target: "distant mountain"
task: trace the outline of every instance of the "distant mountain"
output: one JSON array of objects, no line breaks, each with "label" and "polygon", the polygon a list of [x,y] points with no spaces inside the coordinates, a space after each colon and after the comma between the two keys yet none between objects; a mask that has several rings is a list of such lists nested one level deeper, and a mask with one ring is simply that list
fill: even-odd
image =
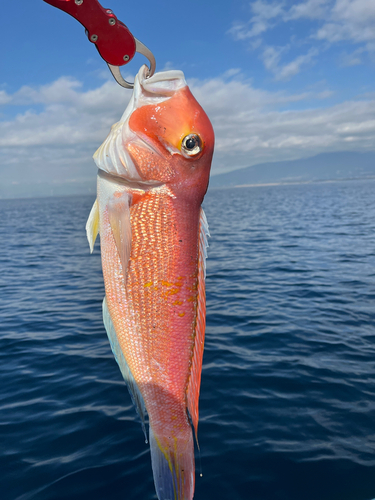
[{"label": "distant mountain", "polygon": [[250,184],[261,184],[285,182],[304,182],[321,180],[340,179],[375,176],[375,151],[362,153],[354,152],[346,152],[324,153],[308,158],[296,160],[264,163],[222,174],[212,176],[210,180],[210,187],[236,186]]}]

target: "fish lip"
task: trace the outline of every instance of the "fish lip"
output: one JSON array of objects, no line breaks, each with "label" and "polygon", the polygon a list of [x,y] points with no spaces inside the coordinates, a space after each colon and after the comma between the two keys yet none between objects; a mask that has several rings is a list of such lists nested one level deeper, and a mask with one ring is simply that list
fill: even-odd
[{"label": "fish lip", "polygon": [[[147,149],[153,153],[155,153],[164,160],[166,156],[163,152],[161,148],[160,149],[149,139],[147,139],[147,135],[144,137],[138,133],[135,133],[136,139],[131,140],[126,143],[126,148],[129,154],[132,154],[129,150],[128,145],[132,143],[135,145],[139,145],[142,149]],[[169,145],[164,143],[161,137],[157,137],[161,145],[165,147],[169,151],[173,154],[170,150]],[[131,155],[134,161],[133,155]],[[180,153],[178,150],[176,152]]]},{"label": "fish lip", "polygon": [[108,181],[123,185],[131,189],[140,189],[146,191],[148,191],[155,188],[159,188],[164,186],[165,184],[161,182],[157,181],[131,180],[127,179],[118,175],[110,173],[99,168],[98,171],[98,177],[108,180]]}]

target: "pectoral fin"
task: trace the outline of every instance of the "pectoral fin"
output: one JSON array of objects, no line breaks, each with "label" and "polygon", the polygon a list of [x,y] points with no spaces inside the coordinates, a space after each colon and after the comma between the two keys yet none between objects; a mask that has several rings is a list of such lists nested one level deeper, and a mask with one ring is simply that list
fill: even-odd
[{"label": "pectoral fin", "polygon": [[126,284],[126,273],[131,251],[131,234],[130,211],[131,195],[126,191],[122,192],[116,191],[111,197],[108,202],[108,213],[110,225],[119,255],[122,267],[124,279]]},{"label": "pectoral fin", "polygon": [[94,203],[90,212],[89,217],[86,224],[86,233],[90,248],[90,251],[92,254],[95,242],[95,241],[99,231],[99,211],[98,200],[96,199]]}]

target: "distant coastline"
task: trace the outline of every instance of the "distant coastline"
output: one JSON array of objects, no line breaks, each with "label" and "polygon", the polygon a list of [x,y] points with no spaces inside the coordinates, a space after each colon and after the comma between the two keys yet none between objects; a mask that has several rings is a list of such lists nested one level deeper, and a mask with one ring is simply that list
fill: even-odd
[{"label": "distant coastline", "polygon": [[295,185],[314,184],[330,183],[345,182],[354,181],[375,180],[375,175],[371,175],[373,176],[360,177],[338,178],[332,179],[328,179],[318,180],[320,179],[305,181],[290,181],[263,183],[243,184],[227,186],[214,186],[210,188],[219,190],[223,189],[234,188],[264,187],[281,186]]},{"label": "distant coastline", "polygon": [[[322,153],[312,157],[295,160],[264,163],[258,164],[224,173],[211,176],[209,185],[210,189],[234,187],[259,187],[345,181],[375,178],[375,151],[357,152],[342,152]],[[59,179],[53,178],[53,171],[50,178],[37,178],[32,182],[25,182],[22,178],[15,182],[5,177],[2,181],[0,187],[0,200],[11,199],[70,196],[75,195],[79,196],[88,195],[96,196],[96,173],[73,178]]]},{"label": "distant coastline", "polygon": [[254,165],[244,168],[232,170],[231,172],[213,175],[210,180],[210,188],[223,187],[245,186],[250,187],[262,185],[299,184],[313,182],[319,182],[365,178],[371,178],[375,177],[375,151],[369,151],[365,152],[348,152],[322,153],[315,156],[296,160],[264,163]]}]

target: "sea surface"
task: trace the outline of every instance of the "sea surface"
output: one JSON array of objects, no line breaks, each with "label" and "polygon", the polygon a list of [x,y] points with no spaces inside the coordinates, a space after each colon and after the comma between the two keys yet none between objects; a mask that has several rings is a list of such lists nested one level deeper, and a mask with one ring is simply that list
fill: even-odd
[{"label": "sea surface", "polygon": [[[371,500],[375,495],[375,180],[210,190],[204,204],[211,232],[207,274],[207,329],[200,403],[199,441],[201,452],[197,457],[196,500]],[[101,303],[104,295],[99,244],[91,256],[85,234],[85,223],[94,199],[90,196],[40,199],[0,200],[0,469],[2,500],[155,500],[149,450],[128,393],[110,349],[102,322]]]}]

